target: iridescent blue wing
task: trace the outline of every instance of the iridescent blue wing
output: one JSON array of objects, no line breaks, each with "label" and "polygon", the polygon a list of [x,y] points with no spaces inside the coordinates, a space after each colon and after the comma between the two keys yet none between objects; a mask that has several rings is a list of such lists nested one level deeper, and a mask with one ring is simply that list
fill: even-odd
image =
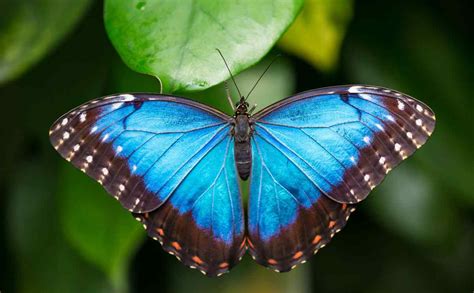
[{"label": "iridescent blue wing", "polygon": [[252,256],[260,263],[279,271],[286,271],[305,261],[321,247],[330,241],[331,237],[344,226],[355,204],[366,198],[370,191],[381,182],[388,172],[424,144],[434,129],[435,119],[433,112],[426,105],[404,94],[384,88],[364,86],[340,86],[306,92],[284,100],[261,111],[254,116],[253,153],[248,219],[249,246]]},{"label": "iridescent blue wing", "polygon": [[136,218],[143,222],[150,236],[160,241],[165,250],[175,255],[186,264],[212,275],[222,274],[236,264],[243,253],[244,230],[242,205],[233,155],[233,140],[230,134],[230,117],[204,105],[184,99],[170,96],[138,94],[134,95],[124,94],[94,100],[71,111],[59,119],[50,130],[50,142],[64,158],[96,180],[127,209],[134,213]]}]

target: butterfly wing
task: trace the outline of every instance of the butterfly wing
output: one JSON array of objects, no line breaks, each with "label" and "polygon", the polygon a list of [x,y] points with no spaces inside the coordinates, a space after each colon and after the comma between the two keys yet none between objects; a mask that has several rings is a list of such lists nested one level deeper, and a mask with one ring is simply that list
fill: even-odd
[{"label": "butterfly wing", "polygon": [[433,112],[426,105],[404,94],[388,89],[364,86],[342,86],[309,91],[284,100],[261,111],[254,116],[253,159],[250,191],[248,228],[250,252],[259,263],[279,271],[287,271],[306,259],[329,241],[345,224],[355,204],[366,198],[370,191],[381,182],[388,172],[424,144],[434,129],[435,121]]},{"label": "butterfly wing", "polygon": [[166,250],[175,255],[186,264],[212,275],[223,273],[234,266],[243,253],[242,241],[244,236],[243,211],[233,155],[233,145],[228,116],[204,105],[184,99],[170,96],[137,94],[125,94],[94,100],[71,111],[59,119],[50,130],[50,142],[64,158],[96,180],[127,209],[134,213],[136,218],[142,221],[149,235],[161,242]]}]

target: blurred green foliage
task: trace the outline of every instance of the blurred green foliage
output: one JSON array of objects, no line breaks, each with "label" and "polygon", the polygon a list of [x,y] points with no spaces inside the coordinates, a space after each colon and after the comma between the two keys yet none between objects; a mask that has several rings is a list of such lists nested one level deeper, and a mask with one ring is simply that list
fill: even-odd
[{"label": "blurred green foliage", "polygon": [[[134,220],[128,213],[124,212],[120,204],[110,196],[94,182],[77,169],[72,168],[64,162],[59,178],[58,200],[60,219],[64,235],[82,256],[107,274],[114,286],[118,289],[124,287],[130,257],[135,253],[138,246],[144,238],[142,226],[136,224]],[[82,204],[77,204],[79,199]]]},{"label": "blurred green foliage", "polygon": [[[94,182],[60,159],[48,142],[47,131],[52,122],[64,112],[92,98],[117,92],[161,90],[156,77],[135,73],[125,65],[109,43],[103,24],[102,3],[94,3],[74,29],[87,5],[85,1],[59,3],[48,16],[30,17],[29,13],[43,13],[52,1],[43,0],[41,7],[25,14],[20,12],[26,4],[20,1],[16,11],[10,2],[1,2],[0,17],[0,61],[9,56],[23,56],[26,61],[8,63],[10,74],[2,80],[17,78],[0,87],[3,113],[0,117],[0,193],[1,224],[0,230],[0,291],[5,292],[186,292],[190,291],[223,292],[401,292],[470,292],[474,287],[474,196],[473,187],[474,163],[471,154],[474,134],[473,105],[469,89],[473,62],[469,31],[468,9],[460,4],[421,0],[402,2],[361,1],[338,6],[337,11],[318,8],[308,21],[298,20],[283,39],[281,45],[260,62],[236,77],[240,88],[246,94],[275,53],[285,54],[271,68],[249,99],[260,108],[296,92],[328,85],[354,83],[377,84],[401,90],[426,102],[437,113],[438,123],[433,136],[423,148],[393,172],[354,213],[346,228],[306,264],[287,274],[276,274],[256,264],[247,256],[231,273],[217,279],[209,279],[183,265],[163,252],[157,243],[147,239],[141,226]],[[183,85],[198,79],[213,78],[205,88],[226,79],[226,69],[213,47],[220,47],[236,73],[258,61],[272,46],[292,19],[279,21],[280,28],[259,50],[250,53],[238,46],[238,32],[226,34],[226,39],[205,35],[208,42],[199,53],[210,63],[197,66],[189,55],[183,65],[188,75],[180,81]],[[166,88],[230,113],[222,83],[203,91],[188,93],[186,85]],[[23,33],[12,33],[9,23],[34,27],[37,32],[26,41]],[[142,13],[153,6],[147,1],[130,1],[132,13]],[[244,39],[255,44],[262,40],[258,35],[247,32]],[[222,12],[238,23],[241,11]],[[314,7],[329,5],[326,1],[313,0]],[[68,18],[64,24],[52,19],[58,15]],[[314,47],[314,57],[302,53]],[[48,31],[48,41],[43,37],[42,28]],[[13,48],[13,53],[3,53],[4,48]],[[163,20],[173,19],[172,15],[163,15]],[[180,70],[170,63],[167,69]],[[185,9],[167,5],[167,9]],[[211,64],[212,70],[201,68]]]},{"label": "blurred green foliage", "polygon": [[67,34],[81,18],[89,5],[90,0],[46,0],[28,1],[5,0],[0,3],[0,85],[20,75],[39,60]]},{"label": "blurred green foliage", "polygon": [[305,60],[319,69],[323,71],[331,71],[335,69],[340,55],[340,47],[344,38],[348,23],[352,16],[353,0],[306,0],[302,11],[290,28],[283,36],[279,42],[280,46],[287,51]]}]

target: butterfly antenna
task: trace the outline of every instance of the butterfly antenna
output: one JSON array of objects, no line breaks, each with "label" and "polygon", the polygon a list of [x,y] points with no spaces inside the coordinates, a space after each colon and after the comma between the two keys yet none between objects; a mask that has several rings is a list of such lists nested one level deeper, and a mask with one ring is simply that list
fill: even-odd
[{"label": "butterfly antenna", "polygon": [[233,75],[223,55],[221,51],[217,48],[216,49],[222,58],[227,69],[236,88],[239,94],[239,97],[242,97],[241,93],[237,85]]},{"label": "butterfly antenna", "polygon": [[224,85],[228,101],[233,111],[235,111],[235,107],[231,98],[231,96],[227,81],[224,81]]},{"label": "butterfly antenna", "polygon": [[268,65],[266,68],[257,80],[254,85],[251,89],[247,95],[245,99],[246,100],[248,99],[250,95],[256,87],[259,82],[268,70],[273,63],[281,56],[281,54],[277,54]]}]

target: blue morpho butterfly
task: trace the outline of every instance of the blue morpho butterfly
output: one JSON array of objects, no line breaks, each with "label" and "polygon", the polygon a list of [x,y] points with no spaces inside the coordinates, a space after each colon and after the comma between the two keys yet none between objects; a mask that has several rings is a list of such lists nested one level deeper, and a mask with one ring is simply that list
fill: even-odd
[{"label": "blue morpho butterfly", "polygon": [[[287,271],[304,262],[326,244],[345,224],[356,203],[365,199],[371,190],[380,183],[388,172],[425,143],[435,127],[435,116],[431,109],[420,101],[399,92],[385,88],[360,85],[348,85],[311,90],[286,98],[252,115],[242,94],[232,117],[205,105],[176,96],[157,94],[119,94],[96,99],[74,109],[57,120],[50,130],[50,142],[64,158],[96,180],[143,224],[149,235],[160,242],[165,250],[174,255],[186,265],[212,276],[221,275],[237,264],[247,249],[257,262],[276,271]],[[243,180],[250,178],[249,202],[245,214],[240,193],[239,178]]]}]

